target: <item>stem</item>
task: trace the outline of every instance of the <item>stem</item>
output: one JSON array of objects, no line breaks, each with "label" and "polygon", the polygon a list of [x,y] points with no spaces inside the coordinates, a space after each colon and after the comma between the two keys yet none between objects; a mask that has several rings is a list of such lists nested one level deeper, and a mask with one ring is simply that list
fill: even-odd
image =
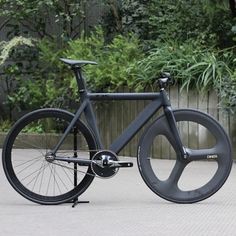
[{"label": "stem", "polygon": [[[8,79],[6,75],[5,79],[6,87],[6,94],[9,95],[10,95],[10,89],[11,85],[9,83],[9,77]],[[9,107],[9,111],[8,116],[10,121],[12,121],[12,108],[13,110],[12,105],[10,102]]]},{"label": "stem", "polygon": [[79,24],[74,27],[73,31],[76,32],[76,31],[78,32],[76,33],[72,36],[72,39],[75,39],[78,35],[79,37],[80,31],[78,31],[76,30],[80,28],[79,27],[83,24],[85,19],[83,19]]},{"label": "stem", "polygon": [[2,23],[0,27],[0,31],[4,28],[7,23],[10,22],[11,18],[6,19],[3,23]]},{"label": "stem", "polygon": [[120,32],[122,31],[122,25],[118,9],[116,2],[113,0],[108,1],[110,2],[111,10],[115,18],[116,26],[117,31]]}]

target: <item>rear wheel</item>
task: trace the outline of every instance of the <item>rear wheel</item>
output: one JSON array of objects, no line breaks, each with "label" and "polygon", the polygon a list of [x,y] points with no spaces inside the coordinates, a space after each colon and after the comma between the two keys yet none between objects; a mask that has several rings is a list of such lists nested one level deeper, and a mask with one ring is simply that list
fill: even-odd
[{"label": "rear wheel", "polygon": [[159,118],[147,129],[142,138],[139,145],[138,156],[138,166],[141,174],[144,180],[150,189],[158,195],[163,198],[170,201],[180,203],[192,203],[200,201],[209,197],[221,188],[229,175],[232,164],[232,158],[231,145],[227,135],[219,123],[207,114],[198,111],[185,109],[187,110],[176,110],[174,113],[181,140],[187,151],[192,155],[191,160],[185,160],[181,158],[175,141],[165,116]]},{"label": "rear wheel", "polygon": [[[81,194],[88,188],[94,178],[94,175],[90,166],[81,167],[73,163],[55,161],[49,162],[45,157],[47,153],[55,147],[63,133],[70,123],[73,118],[73,114],[62,110],[54,109],[42,109],[30,113],[23,117],[14,125],[6,139],[3,150],[3,165],[5,173],[9,181],[16,191],[29,200],[42,204],[57,204],[69,201]],[[65,157],[78,157],[87,159],[91,159],[97,148],[94,138],[88,128],[79,120],[64,141],[57,153],[58,156]]]}]

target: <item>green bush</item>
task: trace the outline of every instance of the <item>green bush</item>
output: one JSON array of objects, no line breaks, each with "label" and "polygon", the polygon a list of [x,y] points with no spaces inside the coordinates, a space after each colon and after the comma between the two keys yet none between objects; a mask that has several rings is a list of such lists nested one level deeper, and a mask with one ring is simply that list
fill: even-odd
[{"label": "green bush", "polygon": [[0,0],[0,15],[4,20],[1,24],[1,28],[6,27],[8,28],[8,37],[12,38],[16,35],[22,34],[24,35],[36,37],[42,39],[46,37],[52,40],[56,37],[60,40],[65,41],[76,38],[80,35],[81,26],[82,26],[86,18],[85,11],[89,11],[94,2],[93,0],[88,1],[84,0],[32,0],[19,0],[15,1],[7,0]]},{"label": "green bush", "polygon": [[1,66],[2,77],[0,77],[2,88],[6,96],[4,103],[5,107],[5,114],[0,114],[4,117],[8,117],[11,121],[13,111],[24,111],[46,106],[61,106],[68,101],[63,96],[68,94],[68,92],[62,78],[65,73],[65,69],[59,61],[60,54],[62,50],[59,50],[57,45],[48,40],[32,40],[30,41],[24,38],[17,37],[8,42],[4,42],[5,47],[0,57],[5,62]]},{"label": "green bush", "polygon": [[217,90],[220,98],[220,103],[219,105],[224,109],[231,112],[231,113],[235,113],[236,111],[236,73],[235,71],[232,77],[233,78],[224,78],[224,80],[217,86]]},{"label": "green bush", "polygon": [[[3,101],[3,105],[7,108],[2,111],[1,117],[6,118],[12,119],[12,111],[15,109],[19,109],[16,96],[17,91],[20,86],[18,81],[21,76],[26,80],[29,76],[31,74],[31,70],[35,56],[37,53],[34,47],[32,39],[28,39],[21,37],[16,37],[8,42],[1,42],[2,47],[0,49],[0,60],[1,78],[0,76],[1,88],[6,96]],[[27,58],[27,61],[24,59]]]},{"label": "green bush", "polygon": [[[2,66],[3,75],[1,78],[6,88],[6,99],[5,103],[8,115],[4,116],[12,120],[12,114],[13,110],[22,111],[32,110],[41,107],[62,107],[69,109],[79,99],[76,81],[72,73],[58,58],[63,57],[85,60],[93,60],[98,62],[98,66],[87,66],[85,69],[86,80],[90,89],[96,91],[107,90],[112,91],[123,85],[133,86],[132,85],[134,79],[127,69],[138,60],[144,57],[137,38],[133,35],[126,37],[120,35],[116,36],[110,44],[105,44],[103,31],[99,28],[87,38],[83,37],[81,39],[70,41],[62,47],[48,39],[34,41],[34,47],[23,46],[16,45],[9,53],[8,57],[4,59],[7,63]],[[24,60],[28,57],[28,61]]]},{"label": "green bush", "polygon": [[232,52],[226,50],[220,51],[213,48],[204,48],[193,41],[189,41],[181,44],[172,41],[170,42],[156,44],[156,48],[151,50],[145,58],[133,65],[133,67],[139,68],[139,74],[136,74],[136,89],[138,90],[147,85],[151,86],[162,70],[169,72],[177,79],[178,83],[182,85],[182,88],[186,87],[188,89],[191,87],[201,91],[207,91],[219,85],[226,78],[232,78],[233,70],[233,62],[234,56]]},{"label": "green bush", "polygon": [[[134,73],[130,73],[129,67],[135,63],[139,60],[144,58],[144,54],[141,49],[140,44],[138,40],[134,35],[130,35],[126,37],[121,35],[117,35],[110,44],[106,45],[104,41],[104,35],[102,29],[97,29],[97,32],[92,33],[90,37],[84,39],[83,37],[74,41],[69,42],[69,47],[63,55],[64,57],[78,59],[92,60],[97,62],[99,66],[86,66],[85,70],[86,80],[88,84],[90,89],[98,91],[105,91],[103,90],[111,91],[115,90],[123,85],[127,85],[131,87],[133,84],[134,79],[133,75]],[[75,80],[71,80],[71,86],[76,92],[77,85],[75,84]],[[134,72],[137,68],[133,67]]]},{"label": "green bush", "polygon": [[[122,86],[127,86],[138,91],[142,91],[147,87],[151,88],[161,72],[166,71],[171,73],[182,87],[191,88],[207,91],[213,88],[217,90],[222,98],[222,106],[229,106],[233,109],[235,109],[236,96],[234,91],[236,74],[235,71],[234,48],[220,50],[214,47],[210,48],[202,46],[200,42],[192,40],[181,43],[174,41],[163,42],[157,41],[153,44],[156,48],[144,53],[140,42],[134,34],[127,36],[118,35],[108,44],[105,43],[104,34],[100,27],[95,32],[91,33],[90,37],[82,37],[74,41],[70,41],[61,48],[50,40],[45,39],[35,42],[35,47],[21,46],[12,50],[9,55],[11,59],[19,61],[13,64],[9,62],[3,68],[5,75],[0,78],[6,82],[7,94],[6,104],[10,111],[17,109],[20,111],[25,110],[30,110],[45,106],[62,107],[70,109],[72,104],[78,99],[77,86],[74,76],[70,70],[59,61],[60,57],[85,60],[93,60],[97,62],[98,66],[90,65],[84,67],[84,73],[89,89],[93,91],[113,91]],[[27,56],[33,60],[25,63],[20,62]],[[12,118],[10,113],[9,118]]]},{"label": "green bush", "polygon": [[[121,0],[120,8],[110,3],[114,1],[107,0],[110,11],[108,11],[104,18],[104,22],[105,28],[112,29],[112,34],[116,29],[119,33],[123,29],[123,32],[134,32],[138,34],[141,40],[148,41],[147,45],[150,49],[150,42],[158,40],[166,41],[167,40],[176,40],[183,42],[191,38],[198,39],[203,44],[210,45],[214,45],[216,44],[225,47],[232,44],[232,34],[231,29],[233,20],[229,11],[229,8],[227,0],[221,1],[220,2],[208,0],[148,0]],[[123,27],[116,27],[121,24]],[[119,20],[120,18],[120,23],[115,23]],[[120,17],[116,17],[118,13]]]}]

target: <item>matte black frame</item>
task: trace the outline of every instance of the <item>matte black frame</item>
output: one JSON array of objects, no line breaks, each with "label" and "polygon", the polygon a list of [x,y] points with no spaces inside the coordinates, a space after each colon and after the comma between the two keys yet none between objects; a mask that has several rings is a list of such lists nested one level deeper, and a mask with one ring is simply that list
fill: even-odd
[{"label": "matte black frame", "polygon": [[84,79],[81,72],[81,67],[71,67],[74,71],[79,90],[79,93],[81,101],[81,105],[77,111],[74,117],[61,138],[59,142],[56,146],[52,151],[53,154],[55,154],[63,142],[66,137],[72,129],[83,112],[89,127],[93,133],[95,139],[97,143],[99,149],[103,149],[103,146],[96,122],[96,118],[92,106],[91,101],[118,100],[149,100],[151,101],[138,115],[123,132],[110,146],[109,150],[113,151],[114,153],[118,154],[133,137],[149,120],[162,106],[170,127],[173,131],[173,135],[179,148],[179,152],[183,157],[185,155],[185,151],[179,136],[178,130],[177,130],[175,118],[174,118],[170,102],[164,88],[161,88],[160,92],[152,93],[89,93],[86,88]]}]

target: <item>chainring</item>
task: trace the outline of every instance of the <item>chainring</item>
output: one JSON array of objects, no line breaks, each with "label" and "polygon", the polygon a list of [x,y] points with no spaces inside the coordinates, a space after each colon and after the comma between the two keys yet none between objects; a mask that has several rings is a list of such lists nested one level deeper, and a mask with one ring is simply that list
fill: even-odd
[{"label": "chainring", "polygon": [[103,165],[103,162],[104,158],[111,161],[119,161],[119,160],[116,154],[110,151],[104,150],[98,152],[93,156],[92,161],[91,168],[94,174],[99,177],[104,178],[110,178],[114,176],[118,171],[119,169],[118,167],[114,167],[107,165]]}]

